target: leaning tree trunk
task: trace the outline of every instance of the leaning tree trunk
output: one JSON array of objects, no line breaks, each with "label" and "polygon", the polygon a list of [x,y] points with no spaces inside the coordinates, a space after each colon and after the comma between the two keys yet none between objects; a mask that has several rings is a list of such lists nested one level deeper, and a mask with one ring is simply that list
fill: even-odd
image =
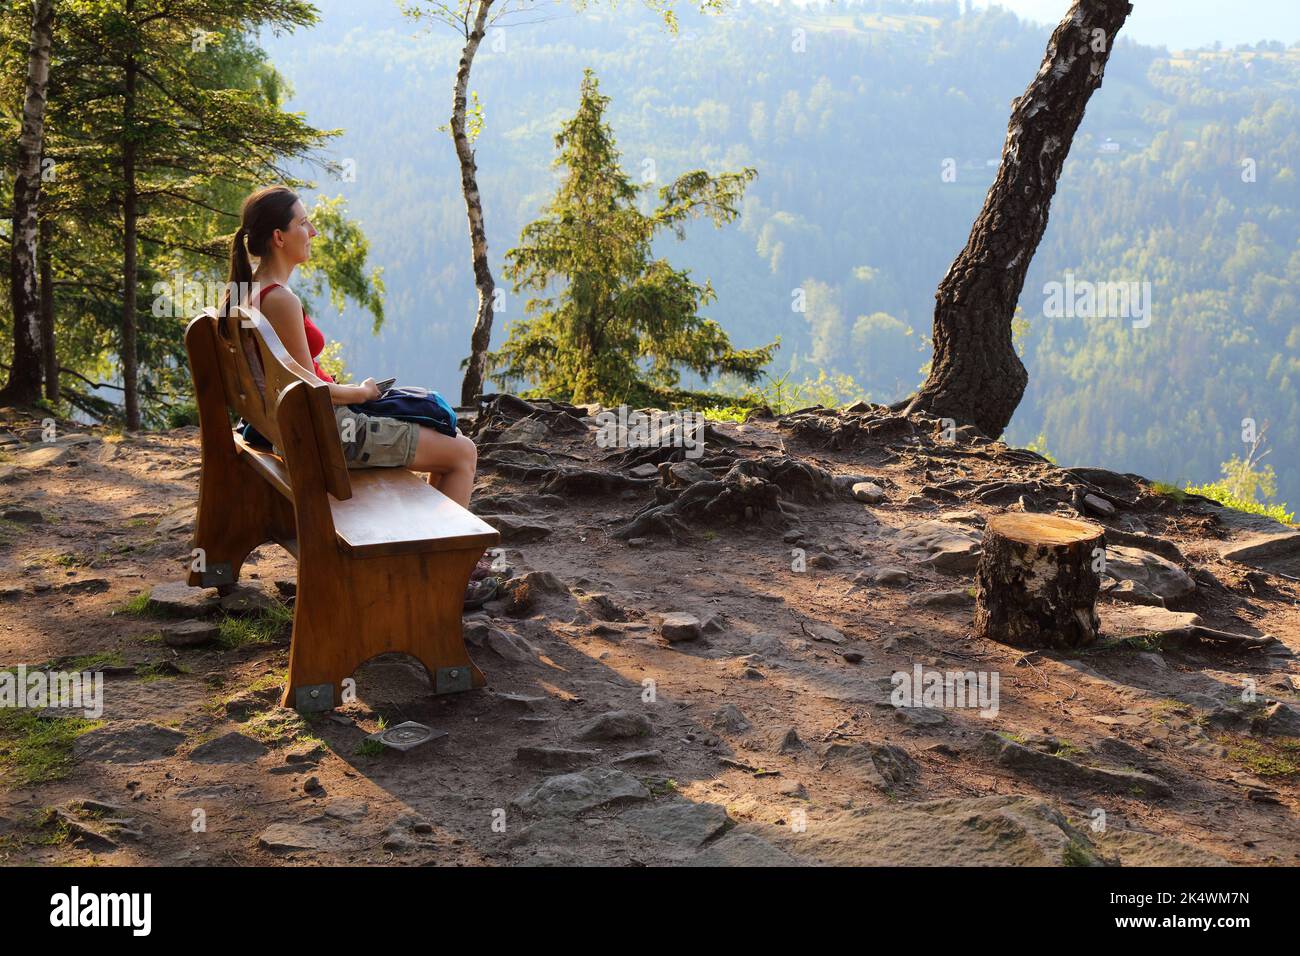
[{"label": "leaning tree trunk", "polygon": [[28,405],[39,398],[42,375],[40,324],[40,298],[38,284],[38,214],[41,185],[41,163],[54,12],[53,0],[36,0],[34,10],[22,122],[18,145],[18,166],[13,190],[12,235],[10,250],[10,297],[14,324],[13,359],[9,381],[2,394],[5,400]]},{"label": "leaning tree trunk", "polygon": [[468,406],[475,403],[483,388],[493,320],[494,281],[490,268],[481,199],[477,183],[475,158],[466,129],[467,100],[469,79],[474,58],[485,33],[487,17],[494,0],[478,0],[473,28],[467,35],[456,75],[451,123],[451,133],[459,162],[470,233],[473,269],[478,296],[477,312],[461,392],[461,406]]},{"label": "leaning tree trunk", "polygon": [[1050,515],[1011,513],[993,517],[987,522],[976,578],[975,631],[978,637],[1018,647],[1076,648],[1091,644],[1098,637],[1100,621],[1095,607],[1101,581],[1095,564],[1104,554],[1104,529],[1093,523]]},{"label": "leaning tree trunk", "polygon": [[1029,377],[1013,348],[1011,323],[1029,265],[1047,225],[1050,204],[1062,167],[1090,96],[1102,83],[1104,69],[1118,32],[1133,6],[1125,0],[1076,0],[1052,35],[1039,71],[1023,95],[1014,102],[999,169],[966,243],[938,287],[933,323],[934,356],[930,374],[907,409],[976,425],[986,435],[996,438],[1004,431],[1023,395]]}]

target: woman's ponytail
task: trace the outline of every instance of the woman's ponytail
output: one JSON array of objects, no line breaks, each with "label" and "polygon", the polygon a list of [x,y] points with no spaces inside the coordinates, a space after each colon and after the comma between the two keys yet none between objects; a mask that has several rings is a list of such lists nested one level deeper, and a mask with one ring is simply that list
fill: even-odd
[{"label": "woman's ponytail", "polygon": [[242,223],[234,235],[231,245],[229,273],[224,297],[220,313],[222,317],[228,316],[233,305],[242,304],[242,292],[250,287],[253,279],[252,268],[245,244],[247,233],[246,227]]}]

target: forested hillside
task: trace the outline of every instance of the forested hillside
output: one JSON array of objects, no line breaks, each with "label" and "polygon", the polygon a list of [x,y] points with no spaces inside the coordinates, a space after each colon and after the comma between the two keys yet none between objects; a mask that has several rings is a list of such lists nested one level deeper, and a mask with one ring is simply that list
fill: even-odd
[{"label": "forested hillside", "polygon": [[[697,223],[679,248],[661,250],[718,290],[709,312],[741,348],[783,338],[771,374],[801,381],[826,373],[853,377],[843,394],[881,401],[902,397],[920,381],[936,284],[959,249],[995,170],[1011,98],[1020,93],[1038,65],[1047,31],[998,10],[963,16],[958,4],[869,3],[799,10],[750,4],[716,18],[685,13],[676,38],[646,11],[542,13],[492,31],[480,52],[473,83],[487,121],[476,147],[494,270],[553,189],[554,132],[576,106],[582,69],[592,67],[612,101],[608,115],[629,173],[658,187],[689,168],[757,168],[739,221],[725,230]],[[1040,436],[1060,461],[1099,464],[1173,480],[1213,481],[1221,462],[1242,451],[1242,419],[1266,423],[1281,499],[1300,500],[1297,307],[1296,180],[1300,50],[1280,47],[1180,54],[1122,43],[1072,149],[1045,237],[1021,296],[1029,389],[1008,436],[1023,443]],[[422,33],[387,3],[325,2],[311,43],[267,37],[271,58],[295,87],[291,105],[322,126],[347,129],[333,152],[355,162],[355,180],[321,183],[324,192],[343,194],[372,241],[372,262],[384,266],[389,320],[378,340],[361,312],[331,321],[356,372],[397,375],[454,392],[473,314],[473,287],[455,157],[444,132],[457,47],[451,33]],[[1149,282],[1150,325],[1123,316],[1047,317],[1045,288],[1070,274],[1075,282]],[[523,304],[507,293],[493,343]]]}]

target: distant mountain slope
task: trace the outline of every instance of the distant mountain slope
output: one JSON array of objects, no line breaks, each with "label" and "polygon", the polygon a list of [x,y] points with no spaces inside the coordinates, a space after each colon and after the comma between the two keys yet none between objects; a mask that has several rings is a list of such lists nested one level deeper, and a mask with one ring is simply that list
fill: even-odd
[{"label": "distant mountain slope", "polygon": [[[684,13],[677,39],[641,10],[561,15],[496,31],[485,41],[474,77],[487,122],[476,149],[495,266],[550,193],[554,130],[575,107],[582,67],[598,71],[626,168],[661,185],[688,168],[758,168],[740,223],[719,231],[698,223],[683,244],[664,243],[661,253],[712,281],[719,298],[709,311],[743,347],[783,336],[775,371],[847,373],[876,401],[900,397],[919,381],[936,284],[964,241],[1000,155],[1010,99],[1022,91],[1040,61],[1047,31],[999,10],[961,17],[957,4],[884,4],[879,8],[778,9],[749,4],[718,19]],[[1213,480],[1222,461],[1241,451],[1241,420],[1267,421],[1282,497],[1300,501],[1300,333],[1297,329],[1296,140],[1300,116],[1300,48],[1172,55],[1122,40],[1078,136],[1021,301],[1030,388],[1007,437],[1024,443],[1039,435],[1062,462],[1090,463],[1172,479]],[[443,132],[457,47],[450,30],[421,36],[384,1],[367,8],[327,1],[321,26],[307,35],[267,39],[272,58],[296,88],[292,104],[319,126],[346,128],[335,155],[355,159],[356,181],[321,185],[344,196],[366,228],[389,289],[389,321],[377,340],[360,314],[327,323],[358,372],[392,374],[454,392],[473,314],[473,288],[454,156]],[[1051,315],[1050,289],[1128,282],[1150,297],[1150,317]],[[508,294],[495,342],[523,302]]]}]

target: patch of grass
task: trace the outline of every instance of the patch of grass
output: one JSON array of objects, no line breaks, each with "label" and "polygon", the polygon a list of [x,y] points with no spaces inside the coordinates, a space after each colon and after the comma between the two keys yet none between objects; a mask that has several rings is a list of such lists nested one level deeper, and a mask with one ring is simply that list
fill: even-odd
[{"label": "patch of grass", "polygon": [[77,737],[99,726],[101,722],[78,717],[57,717],[45,719],[28,709],[0,708],[0,776],[7,790],[62,779],[73,767],[72,744]]},{"label": "patch of grass", "polygon": [[1022,745],[1026,744],[1027,738],[1022,734],[1016,732],[1006,731],[998,731],[997,735],[1009,741],[1017,743]]},{"label": "patch of grass", "polygon": [[1096,862],[1092,853],[1078,840],[1072,839],[1063,852],[1062,861],[1064,866],[1079,867],[1086,867],[1093,866]]},{"label": "patch of grass", "polygon": [[218,643],[229,650],[251,644],[271,643],[283,637],[292,626],[293,611],[286,606],[277,604],[273,608],[260,611],[256,614],[247,616],[226,616],[220,621],[219,628]]},{"label": "patch of grass", "polygon": [[1300,739],[1268,740],[1225,734],[1220,736],[1218,742],[1227,747],[1229,758],[1261,777],[1289,777],[1300,775]]},{"label": "patch of grass", "polygon": [[253,715],[244,725],[242,731],[268,745],[275,746],[290,743],[297,743],[307,739],[315,739],[308,732],[306,721],[295,711],[285,711],[277,709]]},{"label": "patch of grass", "polygon": [[151,606],[149,592],[143,592],[129,600],[114,612],[133,616],[152,617],[159,617],[164,616]]},{"label": "patch of grass", "polygon": [[[26,526],[20,523],[4,519],[0,519],[0,546],[7,546],[20,535],[24,531]],[[1,457],[0,461],[4,461]]]},{"label": "patch of grass", "polygon": [[1153,705],[1151,709],[1151,719],[1158,724],[1164,724],[1172,715],[1185,716],[1190,712],[1189,705],[1177,700],[1169,699],[1160,701]]},{"label": "patch of grass", "polygon": [[177,672],[184,673],[189,673],[191,669],[183,665],[179,665],[165,660],[161,661],[143,663],[136,668],[136,676],[145,681],[151,681],[178,676]]},{"label": "patch of grass", "polygon": [[1184,490],[1180,488],[1175,484],[1161,481],[1155,481],[1150,484],[1150,488],[1153,494],[1167,497],[1180,504],[1186,501],[1187,496]]},{"label": "patch of grass", "polygon": [[380,742],[366,738],[361,741],[354,750],[354,755],[368,757],[377,757],[382,755],[387,748]]},{"label": "patch of grass", "polygon": [[125,665],[125,661],[119,651],[107,651],[90,654],[55,658],[40,667],[43,669],[73,672],[93,671],[106,667],[116,667]]}]

